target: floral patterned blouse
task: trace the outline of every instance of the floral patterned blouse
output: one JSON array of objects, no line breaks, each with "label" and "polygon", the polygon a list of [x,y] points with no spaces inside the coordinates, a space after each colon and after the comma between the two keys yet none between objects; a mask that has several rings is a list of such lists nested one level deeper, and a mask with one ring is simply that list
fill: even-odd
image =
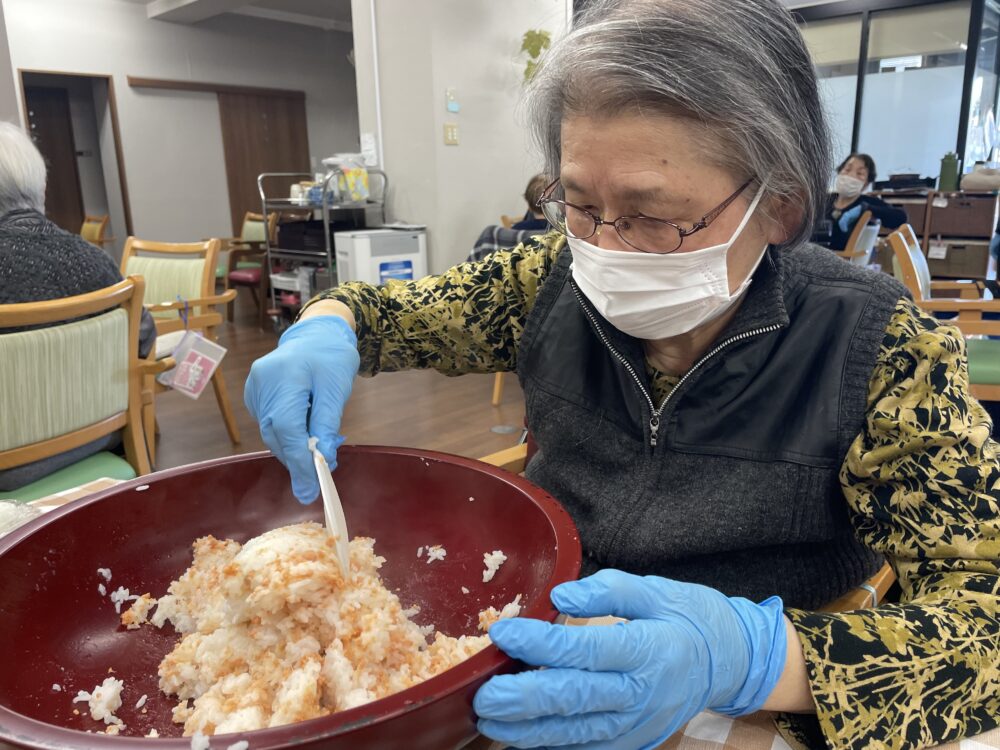
[{"label": "floral patterned blouse", "polygon": [[[804,747],[905,749],[921,747],[984,732],[1000,722],[1000,464],[988,414],[970,394],[964,339],[958,331],[901,298],[887,328],[869,385],[867,421],[851,446],[839,474],[843,492],[858,539],[883,554],[895,570],[901,591],[898,602],[844,614],[786,610],[796,628],[805,656],[817,716],[780,715],[779,724],[789,738]],[[565,243],[560,236],[552,234],[418,281],[391,281],[380,287],[350,282],[316,296],[343,301],[356,315],[362,374],[411,368],[433,368],[449,375],[514,370],[522,328],[542,282]],[[652,382],[661,399],[676,384],[677,378],[651,370]]]}]

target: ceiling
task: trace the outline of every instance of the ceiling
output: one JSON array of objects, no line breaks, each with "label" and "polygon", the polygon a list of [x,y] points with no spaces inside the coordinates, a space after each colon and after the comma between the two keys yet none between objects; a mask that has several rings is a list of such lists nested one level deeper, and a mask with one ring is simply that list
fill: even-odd
[{"label": "ceiling", "polygon": [[147,16],[152,19],[189,24],[193,24],[225,14],[247,15],[274,21],[304,25],[345,32],[351,32],[351,0],[253,0],[249,2],[245,0],[129,0],[146,6]]}]

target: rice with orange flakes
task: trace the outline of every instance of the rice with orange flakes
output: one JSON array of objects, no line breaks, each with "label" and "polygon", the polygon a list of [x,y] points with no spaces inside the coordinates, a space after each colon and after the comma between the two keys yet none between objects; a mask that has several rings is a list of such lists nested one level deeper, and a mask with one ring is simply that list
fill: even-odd
[{"label": "rice with orange flakes", "polygon": [[[327,530],[315,523],[302,523],[276,529],[242,544],[209,536],[195,540],[193,564],[158,601],[150,622],[161,628],[168,619],[183,637],[159,665],[160,689],[179,698],[173,720],[184,724],[184,735],[243,732],[300,721],[355,707],[416,685],[472,656],[490,643],[487,635],[450,637],[414,623],[396,595],[385,588],[377,572],[385,560],[374,553],[372,539],[358,537],[350,542],[350,575],[346,585],[337,562],[335,546]],[[123,615],[123,622],[131,627],[146,621],[150,602],[145,596]],[[520,608],[513,602],[503,613],[514,617]],[[484,626],[496,618],[495,610],[480,619]]]}]

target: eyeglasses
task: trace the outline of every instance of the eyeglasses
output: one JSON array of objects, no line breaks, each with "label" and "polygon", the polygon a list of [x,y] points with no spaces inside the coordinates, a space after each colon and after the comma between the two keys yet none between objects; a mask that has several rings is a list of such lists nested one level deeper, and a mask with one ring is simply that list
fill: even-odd
[{"label": "eyeglasses", "polygon": [[608,222],[580,207],[562,200],[563,188],[558,178],[546,188],[537,204],[548,221],[556,230],[569,237],[586,240],[595,235],[601,225],[612,226],[624,242],[636,250],[647,253],[668,254],[678,250],[685,238],[708,227],[728,206],[755,181],[752,177],[721,203],[703,216],[689,229],[684,229],[673,221],[641,215],[622,216]]}]

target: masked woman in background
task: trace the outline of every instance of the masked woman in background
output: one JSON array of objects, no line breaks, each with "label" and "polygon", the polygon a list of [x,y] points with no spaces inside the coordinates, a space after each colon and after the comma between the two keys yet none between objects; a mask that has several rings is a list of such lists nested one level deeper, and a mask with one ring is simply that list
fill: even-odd
[{"label": "masked woman in background", "polygon": [[880,220],[884,228],[896,229],[908,220],[905,211],[894,207],[877,197],[865,194],[874,182],[877,176],[875,164],[871,156],[861,153],[853,153],[838,167],[835,185],[835,191],[830,197],[826,217],[831,223],[831,230],[829,246],[831,250],[843,250],[861,214],[866,210],[872,212],[872,218]]}]

